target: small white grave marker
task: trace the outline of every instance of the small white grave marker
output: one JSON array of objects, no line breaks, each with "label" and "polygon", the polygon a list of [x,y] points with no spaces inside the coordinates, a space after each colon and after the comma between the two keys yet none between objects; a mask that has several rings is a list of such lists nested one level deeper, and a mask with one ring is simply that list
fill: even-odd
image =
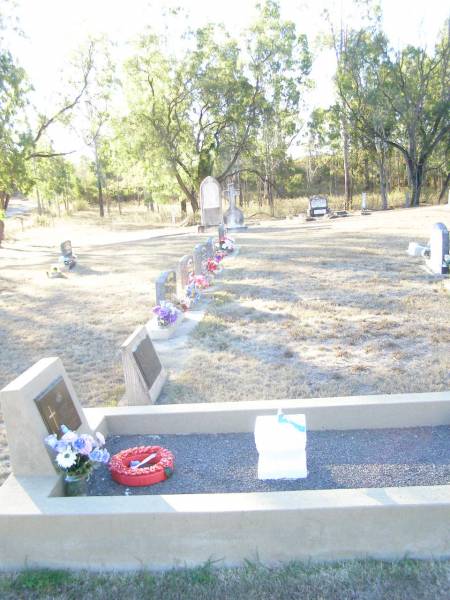
[{"label": "small white grave marker", "polygon": [[259,454],[258,469],[258,479],[294,479],[307,477],[306,450],[306,423],[304,414],[284,415],[280,410],[277,415],[269,416],[260,416],[256,418],[254,435],[257,449]]}]

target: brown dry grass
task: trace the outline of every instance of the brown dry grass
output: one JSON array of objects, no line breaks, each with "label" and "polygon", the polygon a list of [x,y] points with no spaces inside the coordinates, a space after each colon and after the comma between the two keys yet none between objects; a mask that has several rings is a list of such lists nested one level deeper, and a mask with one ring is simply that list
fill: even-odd
[{"label": "brown dry grass", "polygon": [[[449,363],[450,331],[448,321],[450,298],[443,285],[420,269],[421,259],[408,258],[406,250],[409,240],[426,241],[433,223],[442,220],[450,228],[450,212],[447,208],[427,207],[310,223],[294,220],[263,223],[238,236],[241,254],[227,262],[220,289],[190,341],[189,358],[183,369],[172,373],[159,401],[164,402],[208,402],[406,392],[438,391],[450,388]],[[28,230],[0,251],[0,387],[6,384],[43,356],[60,356],[85,406],[115,404],[123,394],[123,379],[118,347],[136,326],[146,321],[153,303],[153,282],[159,271],[170,268],[202,238],[192,229],[157,239],[130,240],[143,232],[116,231],[96,225],[87,226],[84,219],[71,219],[57,229],[45,228]],[[44,272],[57,256],[58,243],[66,236],[71,237],[80,263],[67,280],[47,279]],[[9,470],[4,429],[0,424],[0,482]]]}]

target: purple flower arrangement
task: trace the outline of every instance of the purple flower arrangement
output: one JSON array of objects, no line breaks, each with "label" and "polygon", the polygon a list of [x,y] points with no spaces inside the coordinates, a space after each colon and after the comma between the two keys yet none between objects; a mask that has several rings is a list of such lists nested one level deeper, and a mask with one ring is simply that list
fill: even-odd
[{"label": "purple flower arrangement", "polygon": [[105,443],[105,438],[100,432],[96,432],[95,437],[89,434],[79,434],[70,430],[65,425],[61,425],[61,430],[63,434],[59,440],[56,434],[51,434],[45,438],[45,442],[56,454],[56,462],[58,467],[70,475],[88,475],[94,467],[94,463],[108,463],[110,458],[109,452],[103,447]]},{"label": "purple flower arrangement", "polygon": [[156,315],[158,326],[163,328],[171,326],[175,324],[178,319],[180,313],[178,309],[172,303],[163,301],[160,304],[153,308],[153,313]]}]

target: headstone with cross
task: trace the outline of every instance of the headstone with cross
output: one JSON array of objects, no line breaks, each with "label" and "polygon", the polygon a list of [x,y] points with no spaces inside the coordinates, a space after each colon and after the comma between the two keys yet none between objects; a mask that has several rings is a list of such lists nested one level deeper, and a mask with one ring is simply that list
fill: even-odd
[{"label": "headstone with cross", "polygon": [[50,455],[44,443],[44,438],[51,433],[62,435],[61,426],[64,425],[74,431],[91,433],[90,429],[71,382],[59,358],[47,358],[39,361],[0,391],[0,402],[6,428],[12,470],[15,476],[39,476],[55,474],[54,457]]},{"label": "headstone with cross", "polygon": [[236,205],[236,198],[239,191],[235,188],[233,183],[230,183],[227,188],[227,194],[229,202],[229,206],[223,217],[228,230],[239,231],[247,228],[244,224],[244,215],[242,211]]}]

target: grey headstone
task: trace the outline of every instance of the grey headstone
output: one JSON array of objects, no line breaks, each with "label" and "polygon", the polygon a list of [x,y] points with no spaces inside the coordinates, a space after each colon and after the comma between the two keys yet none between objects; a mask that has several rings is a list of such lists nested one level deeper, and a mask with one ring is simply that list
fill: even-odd
[{"label": "grey headstone", "polygon": [[442,223],[437,223],[433,225],[430,241],[430,258],[428,262],[428,265],[434,274],[444,274],[448,273],[448,267],[444,260],[445,255],[449,254],[449,233],[446,226]]},{"label": "grey headstone", "polygon": [[167,301],[172,302],[176,299],[177,293],[177,281],[176,274],[174,270],[169,270],[161,273],[155,282],[155,288],[156,304],[159,305],[163,301]]},{"label": "grey headstone", "polygon": [[147,335],[138,345],[133,352],[133,355],[140,372],[148,388],[150,390],[160,374],[162,370],[162,365],[150,339]]},{"label": "grey headstone", "polygon": [[318,195],[314,195],[309,200],[309,216],[313,217],[320,216],[324,215],[328,213],[328,201],[326,197]]},{"label": "grey headstone", "polygon": [[60,244],[61,254],[62,254],[64,258],[71,258],[73,254],[72,246],[70,240],[68,240]]},{"label": "grey headstone", "polygon": [[209,237],[205,245],[207,257],[209,258],[213,258],[215,254],[215,248],[214,241],[212,237]]},{"label": "grey headstone", "polygon": [[200,244],[197,244],[194,248],[193,255],[194,267],[194,271],[195,275],[202,275],[203,271],[202,263],[203,261],[203,255],[204,245]]},{"label": "grey headstone", "polygon": [[201,219],[201,224],[206,227],[211,226],[216,226],[222,222],[222,210],[220,185],[215,178],[208,176],[202,182],[200,186],[200,197]]},{"label": "grey headstone", "polygon": [[189,282],[190,275],[194,274],[194,263],[192,255],[184,255],[180,260],[177,267],[177,292],[179,298],[183,297],[185,289]]},{"label": "grey headstone", "polygon": [[242,211],[236,206],[236,199],[237,191],[232,184],[230,185],[227,191],[227,193],[229,200],[229,207],[224,214],[223,218],[225,223],[229,229],[244,229],[244,215]]}]

